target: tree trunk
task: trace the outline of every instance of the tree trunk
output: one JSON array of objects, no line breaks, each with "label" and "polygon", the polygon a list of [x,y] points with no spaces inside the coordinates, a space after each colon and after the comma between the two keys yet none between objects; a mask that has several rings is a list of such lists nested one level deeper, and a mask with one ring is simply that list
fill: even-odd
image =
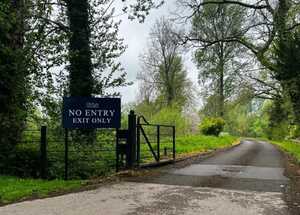
[{"label": "tree trunk", "polygon": [[93,92],[94,82],[93,84],[92,69],[91,57],[90,44],[90,36],[89,19],[88,15],[89,5],[88,0],[67,0],[67,6],[69,19],[70,35],[69,47],[70,65],[70,96],[91,96]]},{"label": "tree trunk", "polygon": [[218,109],[219,111],[218,116],[223,118],[224,114],[224,49],[223,43],[221,43],[219,59],[219,66],[218,70],[219,74],[219,94],[218,98],[219,102],[218,103],[219,107]]},{"label": "tree trunk", "polygon": [[[67,0],[67,5],[69,24],[70,31],[69,48],[69,59],[70,63],[69,72],[70,72],[69,79],[70,83],[69,88],[69,92],[71,96],[82,96],[89,97],[93,95],[94,89],[94,84],[92,72],[92,66],[90,44],[90,36],[91,34],[89,26],[89,4],[88,0]],[[76,142],[82,144],[87,144],[94,143],[96,139],[96,131],[88,129],[79,129],[81,130],[72,132],[73,137]]]},{"label": "tree trunk", "polygon": [[220,71],[219,84],[219,116],[222,117],[224,116],[224,65],[220,67]]}]

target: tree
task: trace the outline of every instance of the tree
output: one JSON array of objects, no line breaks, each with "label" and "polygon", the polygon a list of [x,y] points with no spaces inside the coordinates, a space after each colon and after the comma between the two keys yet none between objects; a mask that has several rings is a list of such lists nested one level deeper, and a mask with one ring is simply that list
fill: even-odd
[{"label": "tree", "polygon": [[[217,103],[214,104],[218,107],[217,115],[223,118],[224,112],[224,104],[226,97],[232,96],[235,88],[235,83],[237,83],[238,76],[242,68],[244,68],[246,63],[239,62],[239,58],[242,51],[240,45],[237,43],[228,43],[221,41],[235,34],[241,27],[243,20],[244,13],[241,9],[235,6],[225,5],[205,5],[201,13],[196,13],[192,20],[192,24],[191,37],[196,38],[199,42],[193,45],[197,47],[197,49],[194,58],[197,64],[199,71],[199,82],[209,83],[205,90],[213,91],[213,93],[217,99]],[[208,41],[215,42],[208,47],[206,47]]]},{"label": "tree", "polygon": [[[72,95],[116,95],[119,93],[114,91],[116,87],[125,86],[129,84],[126,80],[126,73],[117,59],[125,51],[126,47],[118,34],[120,23],[116,18],[114,6],[115,0],[98,0],[74,1],[49,0],[40,2],[40,7],[47,11],[35,14],[39,19],[39,23],[43,24],[41,29],[42,35],[47,35],[43,39],[43,45],[36,45],[38,48],[35,53],[42,53],[34,57],[38,59],[39,70],[34,78],[36,80],[36,97],[42,105],[46,114],[51,113],[56,113],[59,117],[61,99],[63,96]],[[129,19],[133,19],[137,18],[141,23],[152,8],[158,8],[163,2],[150,0],[142,1],[128,1],[124,0],[123,3],[123,11],[128,14]]]},{"label": "tree", "polygon": [[296,118],[296,122],[299,126],[300,122],[300,64],[300,29],[293,33],[289,34],[287,38],[279,38],[275,46],[275,54],[277,61],[276,60],[278,70],[276,73],[276,79],[280,81],[283,87],[288,94],[292,103],[293,108]]},{"label": "tree", "polygon": [[5,0],[0,3],[0,169],[3,169],[3,165],[7,162],[12,154],[14,147],[20,139],[21,133],[23,130],[26,116],[27,104],[27,85],[28,71],[25,64],[26,60],[24,53],[24,26],[25,22],[24,18],[25,10],[24,5],[22,0],[13,1]]},{"label": "tree", "polygon": [[[228,42],[238,42],[252,52],[261,65],[269,70],[274,72],[275,76],[284,88],[289,88],[290,86],[285,85],[286,81],[281,79],[280,72],[281,68],[277,66],[276,61],[272,53],[274,44],[276,40],[283,41],[288,40],[293,32],[297,31],[300,25],[298,17],[299,11],[299,1],[281,0],[271,3],[267,0],[250,2],[245,1],[213,0],[198,1],[188,0],[180,0],[183,6],[190,9],[191,15],[186,16],[186,18],[193,17],[194,14],[202,11],[205,5],[235,5],[245,9],[247,18],[243,24],[242,28],[233,35],[232,36],[215,41],[207,41],[207,47],[219,41]],[[300,123],[300,108],[296,101],[292,101],[297,122]],[[299,89],[300,82],[299,81],[291,87]],[[197,38],[186,37],[186,41],[190,41],[197,40]],[[294,91],[294,96],[298,97],[299,90]],[[291,81],[294,79],[294,75],[290,76]],[[299,73],[298,69],[296,72]]]},{"label": "tree", "polygon": [[157,21],[150,33],[150,44],[146,52],[141,56],[142,70],[139,74],[138,79],[140,79],[145,90],[149,90],[149,93],[144,93],[148,102],[150,100],[150,96],[156,94],[154,98],[166,105],[169,106],[174,103],[178,102],[182,106],[188,102],[191,97],[191,93],[188,92],[191,86],[191,82],[187,78],[186,72],[183,68],[182,61],[180,55],[182,48],[173,33],[174,29],[173,25],[167,20],[162,18]]},{"label": "tree", "polygon": [[70,63],[69,70],[70,74],[69,77],[70,81],[69,92],[71,96],[91,96],[93,92],[94,84],[92,73],[92,68],[90,44],[90,39],[91,33],[89,19],[89,8],[90,6],[88,0],[68,0],[66,2],[68,14],[70,34],[69,43],[69,59]]}]

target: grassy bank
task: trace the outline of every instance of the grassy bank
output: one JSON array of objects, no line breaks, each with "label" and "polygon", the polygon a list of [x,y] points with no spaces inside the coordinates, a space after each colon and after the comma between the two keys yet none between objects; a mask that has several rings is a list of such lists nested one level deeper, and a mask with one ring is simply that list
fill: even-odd
[{"label": "grassy bank", "polygon": [[227,135],[218,137],[214,136],[194,135],[196,136],[191,136],[181,137],[177,138],[176,143],[176,151],[178,155],[182,155],[194,153],[205,152],[212,150],[217,149],[228,147],[238,143],[238,138],[233,136]]},{"label": "grassy bank", "polygon": [[278,146],[282,149],[288,153],[292,156],[296,158],[299,163],[300,163],[300,143],[296,143],[292,141],[269,141],[272,143]]},{"label": "grassy bank", "polygon": [[36,179],[23,179],[11,176],[0,176],[0,204],[3,204],[16,201],[26,197],[44,197],[51,193],[61,191],[65,191],[73,189],[78,188],[82,185],[82,182],[78,180],[74,181],[70,181],[56,180],[49,181]]},{"label": "grassy bank", "polygon": [[[233,136],[227,135],[218,137],[214,136],[195,135],[176,137],[176,158],[184,157],[204,152],[208,152],[212,150],[219,149],[232,146],[239,142],[239,138]],[[160,144],[161,150],[161,159],[172,159],[172,142],[169,140],[162,140]],[[146,163],[155,161],[147,145],[142,143],[141,149],[141,153],[142,163]],[[168,153],[168,157],[163,156],[163,148],[167,148]],[[157,151],[157,146],[155,142],[151,145],[156,153],[156,149]]]}]

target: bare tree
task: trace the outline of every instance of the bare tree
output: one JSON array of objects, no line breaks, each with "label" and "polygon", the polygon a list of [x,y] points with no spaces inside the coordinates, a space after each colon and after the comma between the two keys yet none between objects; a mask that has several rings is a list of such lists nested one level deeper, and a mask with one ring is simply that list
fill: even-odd
[{"label": "bare tree", "polygon": [[[150,42],[148,48],[142,56],[141,55],[142,71],[138,75],[138,79],[142,81],[143,86],[143,90],[149,90],[149,93],[144,93],[149,101],[151,95],[155,98],[161,97],[165,100],[167,105],[171,105],[176,100],[188,100],[188,93],[185,92],[191,84],[187,77],[186,71],[184,69],[182,63],[181,55],[183,50],[178,38],[174,33],[175,29],[171,22],[164,18],[160,18],[155,24],[150,33]],[[180,103],[186,103],[184,101]]]}]

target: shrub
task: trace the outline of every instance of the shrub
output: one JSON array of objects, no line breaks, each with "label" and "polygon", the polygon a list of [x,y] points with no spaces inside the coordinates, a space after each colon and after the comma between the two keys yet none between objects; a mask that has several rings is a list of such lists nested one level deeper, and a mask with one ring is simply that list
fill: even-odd
[{"label": "shrub", "polygon": [[40,173],[40,153],[38,145],[32,144],[21,144],[16,146],[16,155],[12,165],[14,169],[14,170],[13,174],[22,177],[33,177],[35,178],[39,177]]},{"label": "shrub", "polygon": [[222,131],[225,125],[225,121],[221,118],[217,118],[209,117],[210,118],[206,118],[200,123],[199,128],[202,134],[207,135],[211,135],[218,136]]}]

